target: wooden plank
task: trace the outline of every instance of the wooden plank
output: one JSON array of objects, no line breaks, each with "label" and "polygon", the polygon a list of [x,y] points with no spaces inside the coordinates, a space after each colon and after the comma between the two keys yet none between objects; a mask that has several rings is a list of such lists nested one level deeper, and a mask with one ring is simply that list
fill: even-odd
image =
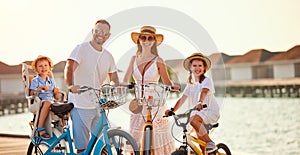
[{"label": "wooden plank", "polygon": [[11,155],[23,155],[27,153],[27,148],[29,145],[30,141],[29,137],[25,138],[26,137],[21,137],[15,136],[17,137],[1,136],[0,134],[0,154]]}]

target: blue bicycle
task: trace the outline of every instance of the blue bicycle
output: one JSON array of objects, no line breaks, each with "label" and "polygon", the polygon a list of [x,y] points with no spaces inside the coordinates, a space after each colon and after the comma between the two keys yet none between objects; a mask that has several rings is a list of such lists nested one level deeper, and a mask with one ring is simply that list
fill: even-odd
[{"label": "blue bicycle", "polygon": [[[89,87],[84,86],[79,89],[82,93],[87,91],[94,95],[97,103],[100,109],[100,119],[91,137],[87,147],[85,151],[80,153],[86,155],[92,154],[111,155],[121,155],[132,154],[139,155],[140,153],[137,145],[134,139],[126,132],[118,128],[110,128],[106,112],[107,110],[115,108],[127,102],[128,88],[124,86],[117,86],[104,85],[100,89],[96,89]],[[27,155],[36,154],[54,155],[61,154],[69,154],[71,155],[76,154],[73,147],[70,130],[67,120],[68,120],[68,114],[74,106],[71,102],[66,104],[62,104],[56,105],[54,103],[50,110],[62,120],[60,121],[53,122],[52,133],[52,137],[49,139],[43,139],[36,136],[31,136],[31,142],[28,148]],[[32,129],[34,128],[31,122]],[[61,127],[62,133],[60,130]]]}]

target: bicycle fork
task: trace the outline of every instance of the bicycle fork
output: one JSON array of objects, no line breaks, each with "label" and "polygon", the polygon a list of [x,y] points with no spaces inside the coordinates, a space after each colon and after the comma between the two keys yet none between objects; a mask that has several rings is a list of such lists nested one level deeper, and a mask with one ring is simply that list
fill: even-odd
[{"label": "bicycle fork", "polygon": [[149,106],[147,109],[147,117],[144,129],[143,142],[142,146],[143,150],[141,151],[142,153],[142,155],[155,155],[153,145],[154,141],[153,136],[153,127],[152,120],[151,109],[153,109]]}]

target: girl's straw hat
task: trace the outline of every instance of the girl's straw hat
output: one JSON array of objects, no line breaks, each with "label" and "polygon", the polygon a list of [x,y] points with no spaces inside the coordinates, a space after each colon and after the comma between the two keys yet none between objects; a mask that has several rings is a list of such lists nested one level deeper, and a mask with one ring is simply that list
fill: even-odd
[{"label": "girl's straw hat", "polygon": [[198,52],[194,53],[190,56],[184,60],[183,65],[185,69],[189,71],[190,70],[189,66],[192,60],[197,59],[203,60],[206,64],[205,70],[208,71],[211,65],[211,63],[209,59],[210,58],[205,57],[202,53]]},{"label": "girl's straw hat", "polygon": [[163,35],[161,34],[156,34],[156,29],[154,27],[150,26],[144,26],[139,30],[142,32],[138,33],[140,32],[133,32],[131,33],[131,37],[134,43],[137,44],[138,44],[138,42],[139,36],[143,34],[147,35],[151,34],[155,36],[157,44],[158,47],[163,41]]}]

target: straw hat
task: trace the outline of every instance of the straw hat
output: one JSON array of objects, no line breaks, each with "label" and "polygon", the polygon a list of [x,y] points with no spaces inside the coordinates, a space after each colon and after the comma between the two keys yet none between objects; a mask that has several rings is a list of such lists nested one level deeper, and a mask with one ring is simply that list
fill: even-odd
[{"label": "straw hat", "polygon": [[154,35],[156,39],[157,45],[158,47],[163,41],[163,35],[161,34],[156,34],[156,29],[154,27],[150,26],[143,26],[140,30],[141,31],[140,33],[136,32],[132,32],[131,35],[131,37],[134,43],[137,44],[138,44],[138,40],[140,35],[142,34],[146,34],[147,35],[152,34]]},{"label": "straw hat", "polygon": [[32,63],[31,65],[33,70],[36,72],[37,72],[36,67],[36,62],[37,64],[38,60],[45,59],[49,62],[50,66],[50,70],[54,69],[53,68],[53,64],[52,60],[48,57],[47,56],[43,56],[39,55]]},{"label": "straw hat", "polygon": [[189,71],[189,66],[192,60],[197,59],[205,60],[203,61],[206,63],[206,67],[205,70],[208,71],[211,65],[211,63],[209,59],[210,58],[205,57],[202,53],[198,52],[194,53],[190,56],[184,60],[183,65],[185,69]]}]

